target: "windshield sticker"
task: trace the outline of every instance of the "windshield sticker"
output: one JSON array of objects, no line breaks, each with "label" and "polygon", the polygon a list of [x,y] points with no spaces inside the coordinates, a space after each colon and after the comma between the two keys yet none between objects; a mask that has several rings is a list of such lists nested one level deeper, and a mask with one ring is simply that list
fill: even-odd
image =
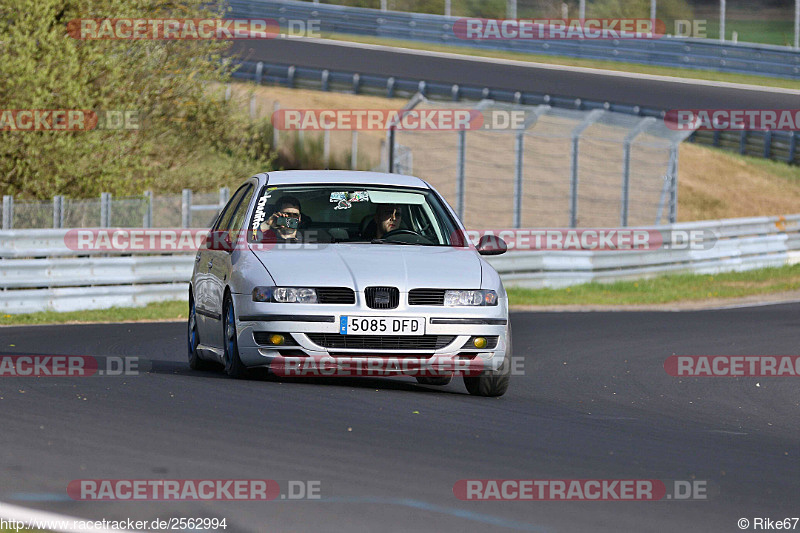
[{"label": "windshield sticker", "polygon": [[365,202],[369,201],[369,196],[368,191],[356,191],[348,194],[348,200],[351,202]]},{"label": "windshield sticker", "polygon": [[265,220],[266,217],[264,209],[268,199],[271,197],[271,193],[266,193],[258,200],[257,207],[253,219],[252,230],[253,234],[253,238],[257,238],[257,232],[260,228],[261,223]]},{"label": "windshield sticker", "polygon": [[[330,193],[330,202],[334,202],[339,203],[343,201],[350,202],[369,202],[369,195],[368,191],[356,191],[352,192],[340,191],[336,191]],[[346,207],[338,207],[342,209]]]},{"label": "windshield sticker", "polygon": [[345,209],[349,209],[353,206],[352,205],[348,200],[339,200],[338,205],[333,208],[336,210]]}]

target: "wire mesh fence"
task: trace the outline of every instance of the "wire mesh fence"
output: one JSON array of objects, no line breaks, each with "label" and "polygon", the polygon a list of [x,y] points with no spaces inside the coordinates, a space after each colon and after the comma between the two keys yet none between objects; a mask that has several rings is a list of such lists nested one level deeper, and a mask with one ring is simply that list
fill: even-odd
[{"label": "wire mesh fence", "polygon": [[[412,130],[394,127],[389,134],[396,158],[405,149],[403,170],[424,179],[436,187],[454,207],[467,227],[494,228],[531,227],[612,227],[634,225],[656,225],[674,222],[677,216],[677,146],[692,132],[671,130],[661,120],[612,112],[607,110],[570,110],[541,105],[537,106],[515,105],[483,100],[470,109],[481,113],[481,127],[466,127],[460,131]],[[431,101],[418,95],[408,106],[414,109],[446,109],[465,105]],[[397,160],[385,165],[399,172]],[[515,120],[498,120],[498,116],[513,116]]]},{"label": "wire mesh fence", "polygon": [[205,228],[210,226],[218,212],[228,199],[229,190],[226,186],[218,192],[193,194],[192,190],[186,189],[181,194],[157,195],[147,192],[142,195],[116,198],[108,193],[103,193],[97,199],[69,199],[58,195],[51,201],[38,201],[16,200],[11,196],[3,196],[2,211],[2,229],[85,228],[114,227],[136,228],[161,227]]}]

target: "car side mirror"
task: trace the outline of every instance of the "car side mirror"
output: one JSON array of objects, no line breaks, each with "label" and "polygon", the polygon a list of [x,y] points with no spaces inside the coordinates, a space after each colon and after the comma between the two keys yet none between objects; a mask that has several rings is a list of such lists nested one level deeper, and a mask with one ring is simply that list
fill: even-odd
[{"label": "car side mirror", "polygon": [[233,250],[233,244],[228,231],[217,230],[217,231],[209,231],[206,241],[206,247],[210,250],[232,252]]},{"label": "car side mirror", "polygon": [[491,235],[483,235],[480,239],[476,248],[479,254],[484,255],[501,255],[507,251],[507,245],[503,239],[497,236]]}]

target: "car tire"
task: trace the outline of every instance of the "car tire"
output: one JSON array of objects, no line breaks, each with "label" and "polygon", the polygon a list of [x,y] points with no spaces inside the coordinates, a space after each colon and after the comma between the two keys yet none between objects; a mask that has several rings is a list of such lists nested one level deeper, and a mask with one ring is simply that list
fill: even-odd
[{"label": "car tire", "polygon": [[507,344],[507,348],[504,360],[499,370],[485,372],[478,376],[470,377],[464,376],[463,380],[469,394],[477,396],[490,397],[499,397],[506,393],[510,382],[512,353],[511,330],[509,326]]},{"label": "car tire", "polygon": [[235,314],[232,299],[228,293],[224,299],[223,314],[223,343],[225,367],[225,373],[229,376],[238,379],[242,379],[248,377],[248,369],[242,362],[239,356],[235,318]]},{"label": "car tire", "polygon": [[194,370],[207,370],[211,368],[211,363],[201,358],[198,352],[197,348],[199,344],[199,336],[197,326],[197,318],[194,299],[190,292],[189,301],[189,317],[187,321],[187,337],[188,359],[189,367]]},{"label": "car tire", "polygon": [[432,377],[424,376],[426,377],[418,376],[416,378],[417,382],[422,385],[445,386],[449,384],[452,380],[453,376],[449,374],[449,376],[436,377]]}]

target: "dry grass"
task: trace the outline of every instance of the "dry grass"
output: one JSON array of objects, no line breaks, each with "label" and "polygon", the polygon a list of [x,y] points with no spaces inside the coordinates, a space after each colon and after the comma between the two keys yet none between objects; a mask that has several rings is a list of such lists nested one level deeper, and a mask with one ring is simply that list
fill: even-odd
[{"label": "dry grass", "polygon": [[685,221],[796,213],[800,211],[800,167],[746,157],[706,147],[684,143],[680,150],[679,183],[679,221]]}]

